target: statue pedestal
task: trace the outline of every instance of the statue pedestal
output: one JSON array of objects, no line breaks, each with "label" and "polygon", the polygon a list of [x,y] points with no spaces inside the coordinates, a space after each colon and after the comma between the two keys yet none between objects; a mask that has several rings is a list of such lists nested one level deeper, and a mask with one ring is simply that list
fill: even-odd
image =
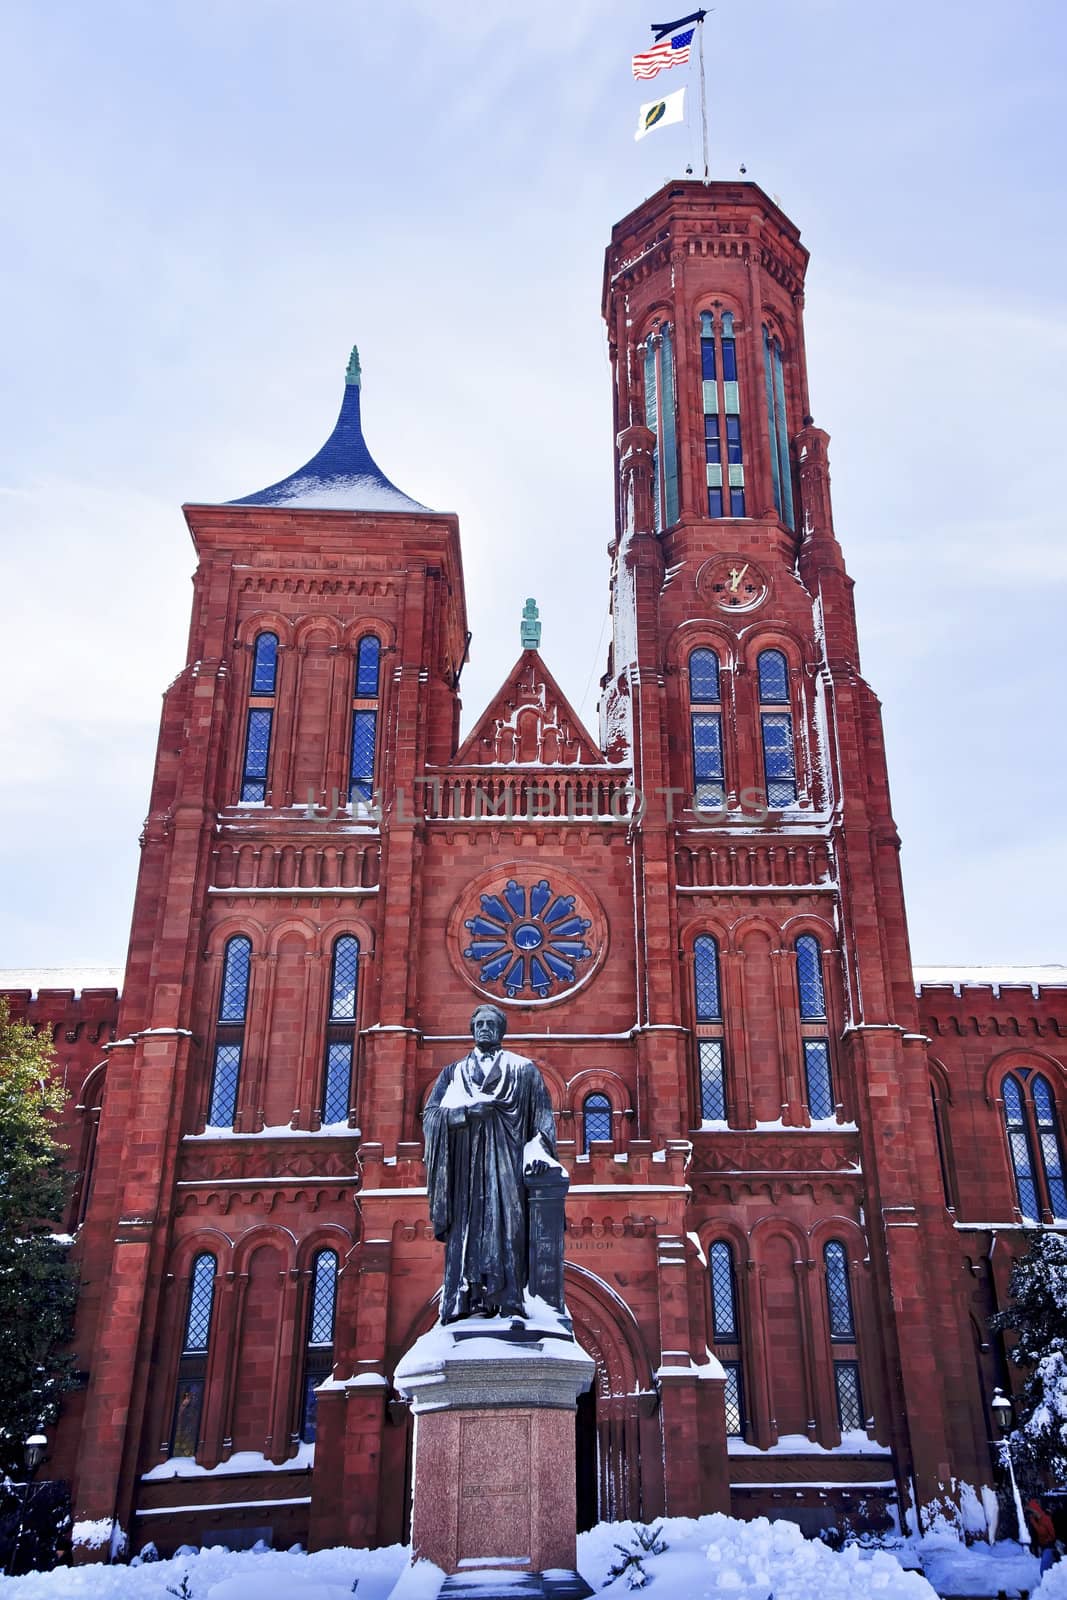
[{"label": "statue pedestal", "polygon": [[415,1420],[412,1532],[413,1558],[428,1558],[449,1574],[492,1568],[504,1572],[575,1571],[575,1411],[577,1396],[591,1385],[595,1364],[577,1345],[565,1324],[555,1320],[544,1328],[494,1319],[475,1318],[435,1329],[418,1341],[396,1367],[396,1388],[411,1399]]}]

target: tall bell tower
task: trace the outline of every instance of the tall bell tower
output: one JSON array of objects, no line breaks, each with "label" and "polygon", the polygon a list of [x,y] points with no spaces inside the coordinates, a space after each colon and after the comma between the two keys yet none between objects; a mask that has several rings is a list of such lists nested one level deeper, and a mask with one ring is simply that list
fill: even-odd
[{"label": "tall bell tower", "polygon": [[[787,1435],[827,1441],[871,1420],[925,1502],[956,1463],[982,1460],[967,1417],[976,1410],[946,1283],[954,1245],[941,1191],[924,1040],[920,1037],[878,699],[861,675],[851,585],[832,523],[826,436],[811,419],[802,325],[807,252],[795,226],[755,184],[671,182],[615,226],[606,255],[603,301],[614,380],[617,528],[611,551],[613,638],[601,705],[604,748],[632,767],[641,823],[633,832],[645,1082],[654,1140],[680,1132],[671,1109],[686,1106],[692,1139],[693,1228],[701,1238],[721,1236],[751,1272],[745,1339],[714,1343],[724,1365],[748,1372],[744,1435],[763,1449]],[[790,1367],[791,1327],[819,1327],[827,1268],[819,1241],[832,1215],[847,1215],[866,1282],[870,1337],[827,1338],[827,1362]],[[760,1306],[761,1284],[787,1283],[789,1262],[801,1276]],[[832,1199],[814,1173],[840,1172]]]}]

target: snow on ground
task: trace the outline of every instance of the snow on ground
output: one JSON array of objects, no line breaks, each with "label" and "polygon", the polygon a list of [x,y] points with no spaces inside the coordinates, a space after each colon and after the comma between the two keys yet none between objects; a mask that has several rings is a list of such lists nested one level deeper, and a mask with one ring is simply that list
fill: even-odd
[{"label": "snow on ground", "polygon": [[[850,1546],[838,1554],[817,1540],[806,1540],[790,1521],[740,1521],[717,1514],[696,1519],[666,1518],[656,1525],[666,1548],[658,1555],[640,1554],[647,1586],[663,1600],[821,1600],[933,1600],[936,1594],[982,1596],[1036,1591],[1041,1600],[1067,1600],[1067,1562],[1054,1569],[1038,1591],[1038,1561],[1016,1543],[965,1545],[946,1531],[919,1541],[900,1541],[894,1550]],[[358,1579],[358,1600],[435,1600],[444,1574],[427,1562],[409,1566],[410,1550],[395,1546],[382,1550],[330,1549],[309,1556],[300,1552],[230,1552],[218,1547],[137,1565],[89,1565],[0,1580],[0,1600],[261,1600],[346,1600]],[[602,1524],[578,1538],[578,1568],[597,1593],[624,1600],[632,1587],[625,1574],[609,1585],[610,1568],[622,1560],[618,1545],[639,1554],[633,1523]],[[503,1574],[490,1575],[498,1586]]]}]

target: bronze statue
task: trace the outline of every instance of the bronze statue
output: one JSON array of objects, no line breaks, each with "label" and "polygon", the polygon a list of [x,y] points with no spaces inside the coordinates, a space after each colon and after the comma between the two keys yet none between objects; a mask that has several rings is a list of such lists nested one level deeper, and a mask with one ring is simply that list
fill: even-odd
[{"label": "bronze statue", "polygon": [[435,1237],[446,1245],[441,1320],[445,1324],[473,1315],[523,1318],[526,1290],[539,1295],[562,1313],[563,1198],[569,1180],[557,1161],[554,1118],[544,1080],[534,1061],[501,1048],[507,1021],[499,1007],[480,1005],[470,1019],[474,1045],[466,1057],[445,1067],[436,1080],[423,1113],[429,1206]]}]

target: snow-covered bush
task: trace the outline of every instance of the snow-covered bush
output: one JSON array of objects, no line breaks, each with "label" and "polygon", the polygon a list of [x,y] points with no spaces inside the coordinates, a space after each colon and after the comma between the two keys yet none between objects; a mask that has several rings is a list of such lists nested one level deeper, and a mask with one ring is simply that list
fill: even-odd
[{"label": "snow-covered bush", "polygon": [[1008,1354],[1014,1365],[1028,1370],[1019,1401],[1019,1422],[1008,1438],[1015,1472],[1025,1493],[1036,1493],[1054,1483],[1067,1482],[1067,1239],[1055,1232],[1028,1232],[1029,1253],[1015,1263],[1011,1276],[1009,1305],[990,1320],[994,1331],[1013,1331],[1018,1338]]}]

